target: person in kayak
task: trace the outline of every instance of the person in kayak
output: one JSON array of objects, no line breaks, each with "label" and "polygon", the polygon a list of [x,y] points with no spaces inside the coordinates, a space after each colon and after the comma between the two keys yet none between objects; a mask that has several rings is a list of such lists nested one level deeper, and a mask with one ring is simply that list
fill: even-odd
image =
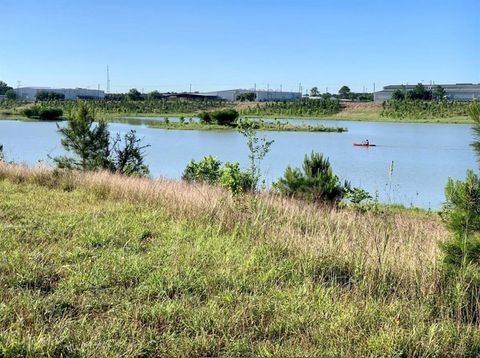
[{"label": "person in kayak", "polygon": [[369,141],[367,138],[366,140],[361,143],[364,144],[368,146],[369,145]]}]

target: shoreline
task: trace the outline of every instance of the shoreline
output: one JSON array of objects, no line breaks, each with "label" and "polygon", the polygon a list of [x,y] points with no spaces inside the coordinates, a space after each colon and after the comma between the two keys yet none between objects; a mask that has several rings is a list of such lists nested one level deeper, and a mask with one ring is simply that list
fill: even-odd
[{"label": "shoreline", "polygon": [[[343,113],[342,112],[332,115],[324,116],[300,116],[278,115],[240,115],[241,118],[276,119],[291,119],[314,120],[336,121],[357,122],[383,122],[394,123],[449,124],[471,124],[472,122],[468,116],[427,118],[425,119],[403,119],[384,117],[377,115],[353,113]],[[97,116],[109,122],[114,122],[117,120],[139,120],[143,117],[147,120],[150,118],[174,118],[184,117],[187,122],[187,118],[197,118],[198,113],[145,113],[126,113],[118,114],[114,113],[108,114],[104,113]],[[0,113],[0,120],[9,120],[36,121],[36,119],[29,118],[17,113]]]}]

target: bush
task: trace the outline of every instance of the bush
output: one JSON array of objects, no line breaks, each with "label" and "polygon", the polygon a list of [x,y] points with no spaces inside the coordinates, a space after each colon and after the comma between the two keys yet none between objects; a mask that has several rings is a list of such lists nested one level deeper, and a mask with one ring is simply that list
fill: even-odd
[{"label": "bush", "polygon": [[197,182],[206,183],[212,185],[216,185],[220,177],[220,172],[221,162],[216,158],[210,155],[204,158],[198,163],[192,160],[188,163],[182,175],[182,179],[191,182]]},{"label": "bush", "polygon": [[210,124],[212,121],[212,119],[209,112],[203,111],[198,115],[200,120],[200,123],[205,124]]},{"label": "bush", "polygon": [[62,110],[58,108],[45,108],[38,106],[34,106],[23,110],[23,114],[29,118],[38,118],[44,120],[52,120],[60,118],[63,114]]},{"label": "bush", "polygon": [[303,167],[303,172],[299,169],[288,166],[284,174],[284,177],[279,179],[274,185],[274,188],[282,194],[293,197],[297,197],[318,202],[326,202],[333,203],[338,201],[345,197],[350,188],[349,182],[345,182],[342,186],[338,177],[334,175],[330,164],[328,158],[325,158],[320,154],[313,152],[309,156],[305,156]]},{"label": "bush", "polygon": [[211,117],[218,125],[232,126],[239,116],[239,112],[234,109],[224,109],[226,110],[222,110],[216,111],[211,113]]},{"label": "bush", "polygon": [[40,119],[47,120],[51,120],[60,118],[63,114],[63,112],[61,109],[55,108],[43,108],[45,109],[40,109],[39,116]]},{"label": "bush", "polygon": [[34,107],[27,108],[22,111],[23,115],[24,115],[29,118],[39,117],[39,107],[37,106],[32,106]]},{"label": "bush", "polygon": [[252,176],[247,172],[242,172],[238,162],[232,163],[228,162],[222,167],[222,163],[216,158],[210,155],[210,156],[205,157],[200,161],[198,163],[192,160],[188,163],[182,175],[182,179],[191,182],[205,183],[211,185],[220,185],[230,190],[233,194],[237,194],[251,190],[253,183]]},{"label": "bush", "polygon": [[445,189],[446,201],[443,208],[442,216],[448,228],[454,234],[451,240],[441,244],[441,248],[444,254],[444,263],[458,268],[465,264],[480,264],[480,182],[479,177],[470,170],[467,174],[465,182],[449,178]]},{"label": "bush", "polygon": [[234,194],[251,191],[254,186],[254,179],[249,172],[242,172],[238,162],[233,163],[227,162],[221,170],[220,173],[219,184],[227,188]]},{"label": "bush", "polygon": [[353,204],[359,204],[363,201],[365,200],[372,199],[372,196],[367,191],[363,189],[358,187],[354,187],[354,188],[349,189],[345,196],[345,198],[350,200]]}]

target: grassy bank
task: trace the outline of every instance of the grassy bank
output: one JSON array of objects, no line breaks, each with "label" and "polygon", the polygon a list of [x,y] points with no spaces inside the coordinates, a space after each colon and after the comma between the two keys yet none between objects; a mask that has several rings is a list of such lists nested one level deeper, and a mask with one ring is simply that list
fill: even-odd
[{"label": "grassy bank", "polygon": [[[162,101],[158,103],[142,102],[135,102],[107,101],[107,103],[97,102],[91,102],[97,118],[101,118],[114,122],[129,117],[183,117],[188,118],[197,116],[201,111],[234,108],[238,110],[243,117],[272,118],[300,118],[363,121],[420,123],[471,123],[464,110],[465,104],[460,104],[453,106],[443,105],[446,109],[433,102],[426,106],[431,109],[426,110],[420,105],[412,106],[404,104],[387,106],[386,110],[379,104],[368,102],[349,102],[343,103],[337,107],[329,105],[311,105],[306,108],[287,104],[271,105],[264,103],[235,102],[237,103],[206,101],[208,102],[193,103],[199,101]],[[22,117],[21,111],[31,104],[21,102],[16,104],[10,101],[2,101],[0,105],[0,117],[17,118]],[[62,108],[66,115],[75,103],[71,101],[44,102],[45,106]]]},{"label": "grassy bank", "polygon": [[228,193],[211,187],[195,186],[173,181],[126,178],[105,173],[76,174],[0,164],[0,253],[0,355],[91,356],[270,356],[477,356],[480,352],[480,332],[477,327],[457,321],[451,314],[451,303],[443,291],[438,266],[439,253],[437,244],[448,235],[436,215],[406,211],[367,213],[311,205],[267,195],[233,201]]},{"label": "grassy bank", "polygon": [[[232,126],[213,124],[205,124],[185,121],[184,123],[143,119],[133,119],[118,119],[114,122],[121,122],[133,124],[145,124],[151,128],[155,128],[171,130],[193,130],[216,131],[235,131],[237,130],[236,126]],[[271,123],[262,121],[258,121],[257,124],[256,129],[260,131],[276,131],[299,132],[343,132],[348,130],[346,128],[338,127],[313,126],[311,125],[295,125],[283,123]]]}]

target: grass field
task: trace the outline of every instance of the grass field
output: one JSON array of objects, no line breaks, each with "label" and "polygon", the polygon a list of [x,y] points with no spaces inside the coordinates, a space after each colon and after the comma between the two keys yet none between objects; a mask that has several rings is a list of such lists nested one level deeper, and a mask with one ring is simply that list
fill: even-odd
[{"label": "grass field", "polygon": [[173,181],[126,178],[105,173],[78,174],[0,164],[0,356],[94,356],[98,357],[181,356],[426,356],[477,356],[480,352],[480,332],[477,326],[457,320],[441,284],[438,243],[446,238],[447,233],[436,214],[398,210],[361,213],[349,208],[339,209],[310,205],[269,195],[233,199],[228,193],[211,187],[195,186]]}]

